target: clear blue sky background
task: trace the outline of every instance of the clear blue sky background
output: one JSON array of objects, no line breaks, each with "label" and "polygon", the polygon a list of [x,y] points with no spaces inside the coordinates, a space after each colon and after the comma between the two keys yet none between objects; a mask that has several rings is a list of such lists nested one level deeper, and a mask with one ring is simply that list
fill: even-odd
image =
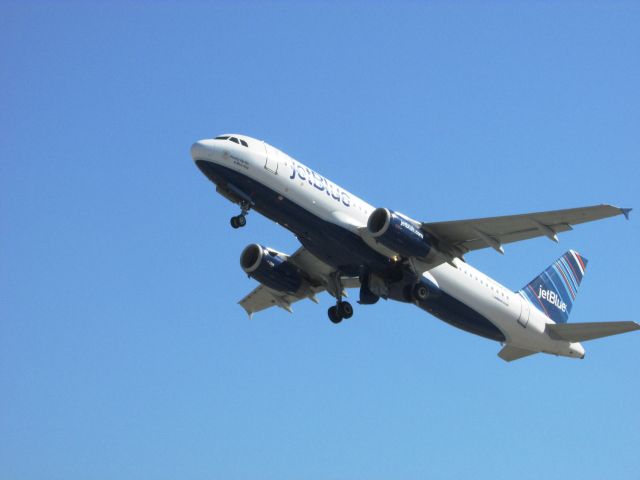
[{"label": "clear blue sky background", "polygon": [[[188,150],[193,141],[225,132],[240,132],[266,140],[376,205],[394,208],[427,222],[606,203],[640,208],[640,27],[638,2],[502,2],[373,4],[277,3],[2,3],[0,9],[0,473],[2,479],[344,479],[348,478],[637,479],[640,468],[640,335],[635,333],[588,343],[584,362],[539,355],[508,365],[495,356],[500,345],[453,328],[411,306],[388,302],[357,309],[355,318],[336,327],[325,318],[332,299],[297,304],[294,315],[275,309],[248,319],[236,302],[255,285],[238,267],[242,247],[256,241],[290,253],[298,247],[293,235],[253,213],[246,229],[231,231],[227,220],[238,209],[222,198],[192,164]],[[590,258],[589,270],[572,313],[572,321],[637,320],[640,217],[584,225],[562,236],[560,246],[543,239],[507,246],[504,258],[492,251],[472,253],[467,260],[513,289],[518,289],[570,247]]]}]

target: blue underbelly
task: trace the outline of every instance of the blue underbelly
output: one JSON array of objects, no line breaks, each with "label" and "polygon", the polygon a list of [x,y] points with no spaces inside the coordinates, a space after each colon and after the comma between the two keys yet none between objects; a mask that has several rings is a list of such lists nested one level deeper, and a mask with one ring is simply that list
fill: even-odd
[{"label": "blue underbelly", "polygon": [[443,321],[453,326],[468,332],[493,340],[503,342],[506,340],[504,334],[488,319],[470,307],[443,291],[437,298],[429,298],[425,301],[419,303],[419,307]]}]

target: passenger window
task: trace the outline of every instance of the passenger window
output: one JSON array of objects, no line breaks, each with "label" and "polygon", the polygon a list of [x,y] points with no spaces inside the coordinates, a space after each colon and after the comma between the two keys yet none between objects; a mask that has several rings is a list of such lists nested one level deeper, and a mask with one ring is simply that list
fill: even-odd
[{"label": "passenger window", "polygon": [[231,141],[237,144],[239,144],[239,142],[237,138],[233,137],[231,137],[230,140]]}]

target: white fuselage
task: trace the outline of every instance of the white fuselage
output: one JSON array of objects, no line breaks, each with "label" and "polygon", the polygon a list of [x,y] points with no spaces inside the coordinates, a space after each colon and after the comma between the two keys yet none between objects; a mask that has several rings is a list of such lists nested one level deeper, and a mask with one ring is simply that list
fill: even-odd
[{"label": "white fuselage", "polygon": [[[191,151],[194,158],[216,163],[244,175],[276,192],[282,197],[296,204],[320,219],[339,226],[356,234],[367,225],[367,221],[374,207],[286,154],[264,142],[241,135],[233,135],[245,140],[248,147],[225,140],[203,140],[194,144]],[[584,357],[584,350],[581,344],[552,339],[545,331],[545,325],[554,322],[518,294],[513,292],[460,259],[454,259],[453,264],[443,263],[423,274],[432,282],[449,295],[481,314],[496,326],[504,335],[507,344],[526,349],[577,358]],[[371,242],[370,247],[382,254],[390,255],[384,248]]]}]

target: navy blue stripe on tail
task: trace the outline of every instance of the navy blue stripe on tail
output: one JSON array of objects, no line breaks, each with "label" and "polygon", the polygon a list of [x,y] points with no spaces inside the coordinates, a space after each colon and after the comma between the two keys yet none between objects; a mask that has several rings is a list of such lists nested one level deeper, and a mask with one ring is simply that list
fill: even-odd
[{"label": "navy blue stripe on tail", "polygon": [[522,296],[556,323],[567,323],[569,315],[579,287],[585,272],[588,261],[574,250],[570,250],[561,257],[542,273],[517,293]]}]

